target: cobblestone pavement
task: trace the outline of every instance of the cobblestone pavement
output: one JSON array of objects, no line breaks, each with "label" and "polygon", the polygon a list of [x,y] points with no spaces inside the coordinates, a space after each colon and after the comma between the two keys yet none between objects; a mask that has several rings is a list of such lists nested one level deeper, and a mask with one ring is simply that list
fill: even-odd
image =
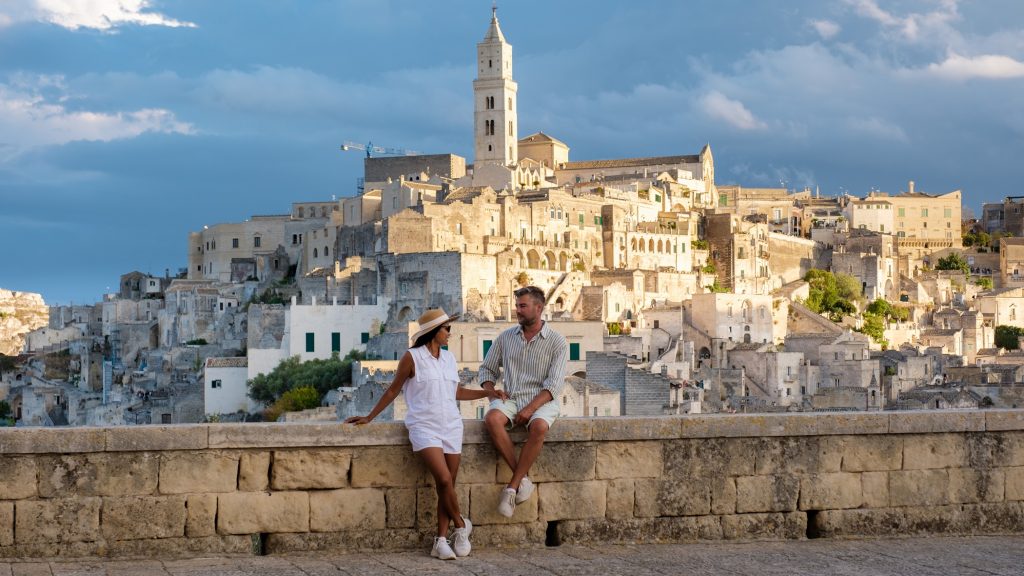
[{"label": "cobblestone pavement", "polygon": [[182,560],[40,561],[0,562],[0,576],[148,576],[152,575],[171,576],[343,576],[350,575],[387,576],[409,575],[526,576],[567,576],[608,575],[653,576],[673,574],[698,575],[836,575],[849,576],[900,575],[1024,575],[1024,536],[1010,537],[930,538],[844,541],[824,540],[777,542],[712,543],[656,545],[568,546],[532,549],[480,549],[467,558],[444,562],[429,557],[426,552],[339,554],[312,554],[233,558],[206,558]]}]

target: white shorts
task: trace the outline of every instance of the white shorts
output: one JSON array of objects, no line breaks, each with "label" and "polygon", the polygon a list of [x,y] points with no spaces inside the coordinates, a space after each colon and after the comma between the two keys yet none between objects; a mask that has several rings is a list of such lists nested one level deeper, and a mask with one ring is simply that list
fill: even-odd
[{"label": "white shorts", "polygon": [[[514,426],[514,419],[519,410],[526,406],[526,402],[520,407],[513,399],[503,400],[498,399],[491,401],[488,411],[496,410],[504,414],[508,419],[508,423],[507,428],[511,430]],[[549,401],[536,410],[527,424],[528,429],[534,420],[539,419],[544,420],[550,428],[560,414],[560,410],[556,401]]]},{"label": "white shorts", "polygon": [[418,452],[426,448],[436,447],[442,449],[444,454],[460,454],[463,440],[463,427],[460,419],[457,426],[451,426],[449,430],[443,433],[438,430],[433,426],[416,425],[408,427],[409,437],[413,447],[413,452]]}]

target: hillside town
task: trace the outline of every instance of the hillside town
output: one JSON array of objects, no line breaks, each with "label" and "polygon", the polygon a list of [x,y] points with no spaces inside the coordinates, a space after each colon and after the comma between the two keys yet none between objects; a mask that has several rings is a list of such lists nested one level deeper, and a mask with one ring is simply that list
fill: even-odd
[{"label": "hillside town", "polygon": [[[516,324],[513,291],[532,284],[546,292],[545,321],[570,342],[566,385],[558,401],[563,417],[739,412],[924,410],[1017,407],[1024,404],[1024,214],[1024,196],[984,205],[976,219],[959,190],[920,191],[910,179],[891,190],[833,197],[809,189],[765,188],[718,182],[710,143],[662,156],[585,160],[571,158],[571,144],[543,132],[520,136],[511,46],[494,14],[475,53],[473,161],[455,154],[382,154],[378,147],[346,144],[344,154],[367,152],[357,194],[350,197],[291,202],[280,215],[239,214],[237,222],[214,224],[187,233],[187,268],[155,275],[129,270],[118,279],[118,289],[96,304],[49,307],[31,295],[0,291],[0,330],[19,344],[0,350],[0,421],[25,426],[123,425],[255,420],[337,420],[369,411],[388,387],[419,317],[432,307],[460,313],[448,340],[464,385],[476,386],[478,369],[499,332]],[[464,418],[482,418],[486,404],[481,400],[461,403]],[[379,418],[400,420],[406,408],[401,398]],[[316,390],[299,401],[302,387]]]}]

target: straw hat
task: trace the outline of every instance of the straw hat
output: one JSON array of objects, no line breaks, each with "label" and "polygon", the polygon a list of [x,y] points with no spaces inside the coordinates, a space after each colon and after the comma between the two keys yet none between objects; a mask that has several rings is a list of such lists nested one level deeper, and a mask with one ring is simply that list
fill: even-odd
[{"label": "straw hat", "polygon": [[459,317],[459,313],[450,317],[443,309],[431,309],[425,312],[417,321],[418,329],[411,337],[411,339],[414,343],[418,338],[436,328]]}]

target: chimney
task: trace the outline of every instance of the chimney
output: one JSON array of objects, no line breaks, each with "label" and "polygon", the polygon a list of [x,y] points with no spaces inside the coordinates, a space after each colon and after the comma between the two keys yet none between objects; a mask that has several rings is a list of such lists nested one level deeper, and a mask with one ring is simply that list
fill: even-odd
[{"label": "chimney", "polygon": [[913,180],[910,180],[908,184],[908,193],[913,194],[914,192],[915,184]]}]

